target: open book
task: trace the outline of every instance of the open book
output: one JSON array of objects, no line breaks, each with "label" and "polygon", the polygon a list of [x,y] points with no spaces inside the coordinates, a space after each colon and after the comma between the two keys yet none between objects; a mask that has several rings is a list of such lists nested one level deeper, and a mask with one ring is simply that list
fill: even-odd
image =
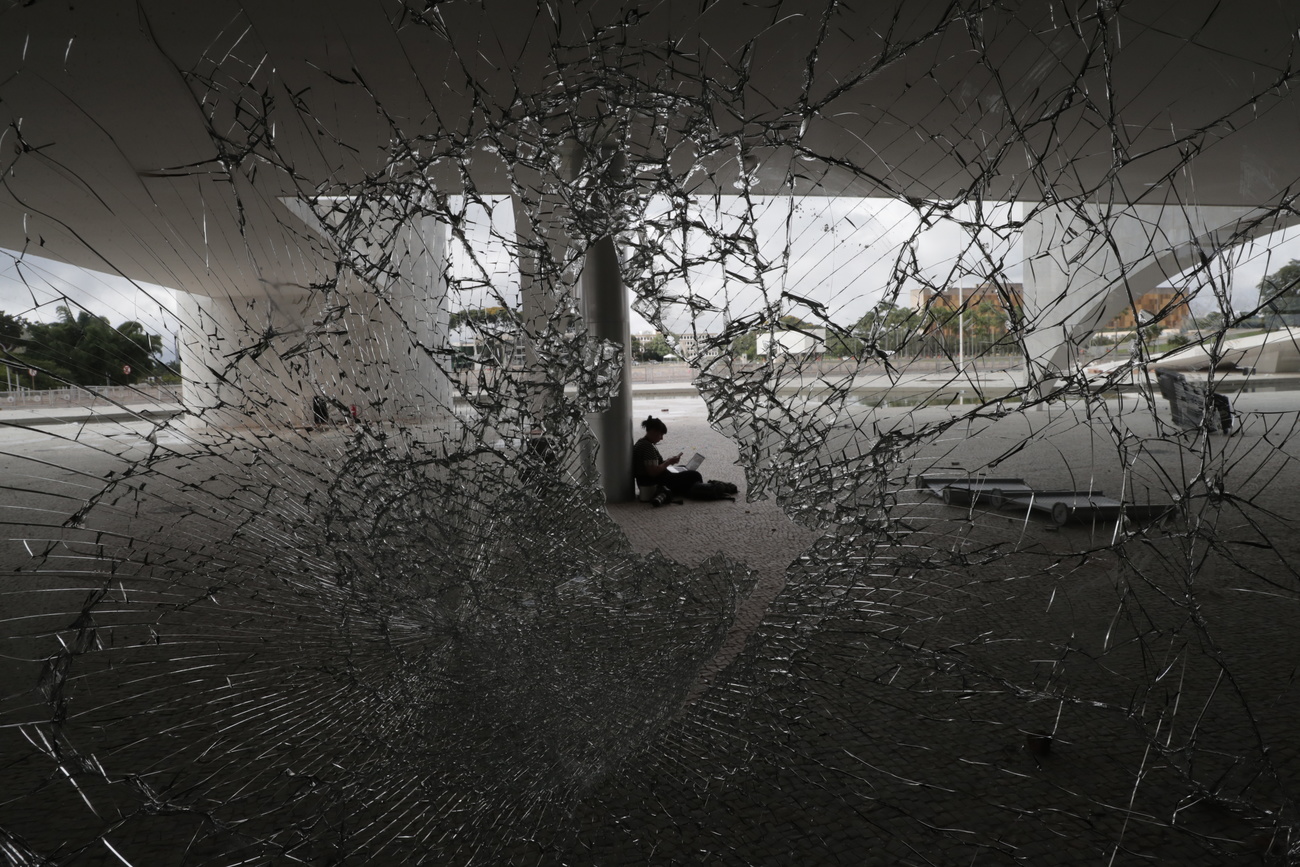
[{"label": "open book", "polygon": [[691,470],[696,470],[702,464],[705,459],[701,454],[695,453],[684,465],[680,463],[667,468],[669,472],[681,472]]}]

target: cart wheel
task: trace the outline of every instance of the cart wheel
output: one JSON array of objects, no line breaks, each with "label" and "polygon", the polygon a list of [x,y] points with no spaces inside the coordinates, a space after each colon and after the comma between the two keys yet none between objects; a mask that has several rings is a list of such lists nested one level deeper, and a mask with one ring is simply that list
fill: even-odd
[{"label": "cart wheel", "polygon": [[990,490],[989,496],[989,500],[993,509],[1002,509],[1006,505],[1007,499],[1003,490],[998,488]]},{"label": "cart wheel", "polygon": [[942,499],[945,505],[954,505],[954,495],[951,486],[945,486],[942,490]]},{"label": "cart wheel", "polygon": [[1053,505],[1051,513],[1052,518],[1055,524],[1059,526],[1063,526],[1068,523],[1070,516],[1070,509],[1064,502],[1059,502]]}]

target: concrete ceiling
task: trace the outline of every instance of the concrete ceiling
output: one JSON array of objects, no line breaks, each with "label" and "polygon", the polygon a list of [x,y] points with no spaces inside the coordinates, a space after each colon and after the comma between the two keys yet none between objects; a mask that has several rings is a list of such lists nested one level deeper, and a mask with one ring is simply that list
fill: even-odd
[{"label": "concrete ceiling", "polygon": [[467,178],[483,193],[510,192],[510,164],[523,159],[543,171],[565,139],[613,139],[645,172],[662,163],[683,190],[731,191],[742,147],[757,192],[1037,200],[1081,194],[1127,201],[1177,196],[1202,205],[1275,203],[1300,177],[1300,105],[1290,92],[1300,8],[1293,0],[1159,0],[1103,1],[790,3],[776,0],[628,3],[444,2],[176,2],[99,0],[93,3],[12,2],[0,14],[0,170],[0,245],[198,293],[247,293],[258,287],[307,284],[329,269],[311,234],[280,200],[399,175],[412,160],[394,160],[395,140],[441,158],[424,169],[442,190],[458,191]]}]

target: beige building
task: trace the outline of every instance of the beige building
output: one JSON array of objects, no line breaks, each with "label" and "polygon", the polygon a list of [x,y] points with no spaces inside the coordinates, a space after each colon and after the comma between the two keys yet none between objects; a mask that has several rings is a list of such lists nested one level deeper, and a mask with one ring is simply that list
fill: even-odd
[{"label": "beige building", "polygon": [[[959,303],[964,305],[969,309],[986,301],[999,306],[1003,305],[1002,296],[999,292],[999,284],[986,282],[973,287],[953,287],[937,292],[928,286],[911,292],[911,309],[921,310],[929,306],[934,307],[955,308]],[[1023,287],[1022,283],[1005,283],[1001,285],[1012,305],[1018,308],[1022,305]]]},{"label": "beige building", "polygon": [[676,354],[683,359],[692,358],[702,351],[704,358],[716,357],[722,353],[716,348],[707,347],[708,341],[718,337],[717,333],[707,332],[699,334],[683,334],[674,336],[674,340],[677,347]]},{"label": "beige building", "polygon": [[1161,288],[1142,295],[1135,304],[1128,307],[1119,315],[1104,325],[1101,330],[1108,331],[1131,330],[1138,326],[1138,311],[1149,315],[1150,320],[1157,321],[1159,325],[1169,329],[1178,329],[1187,324],[1191,317],[1189,300],[1180,290],[1172,288]]}]

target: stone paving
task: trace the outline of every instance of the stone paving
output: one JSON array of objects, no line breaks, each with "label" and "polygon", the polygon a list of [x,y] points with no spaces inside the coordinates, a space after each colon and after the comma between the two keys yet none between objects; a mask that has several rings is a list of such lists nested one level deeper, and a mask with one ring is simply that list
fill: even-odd
[{"label": "stone paving", "polygon": [[[1115,547],[1115,523],[1066,526],[980,507],[952,508],[918,492],[904,492],[895,513],[908,532],[875,548],[794,527],[765,504],[691,503],[670,509],[633,505],[610,508],[638,549],[665,548],[686,563],[720,549],[766,574],[738,620],[728,648],[749,640],[744,654],[720,658],[710,689],[684,710],[667,742],[683,747],[680,756],[653,758],[621,778],[628,840],[655,840],[640,856],[591,863],[689,863],[703,851],[718,863],[762,863],[776,851],[814,863],[877,864],[1282,863],[1300,763],[1292,730],[1300,702],[1291,680],[1300,644],[1294,629],[1300,544],[1294,532],[1296,395],[1260,393],[1238,397],[1245,432],[1211,440],[1208,459],[1191,436],[1170,436],[1136,400],[1057,409],[951,428],[917,450],[904,472],[1020,476],[1042,487],[1102,490],[1155,501],[1190,483],[1182,517],[1145,528]],[[695,413],[665,404],[671,447],[732,456],[723,437],[710,438]],[[664,779],[664,764],[699,767],[698,796],[680,805],[681,790],[642,788],[639,778]],[[936,421],[942,410],[876,412],[881,429]]]},{"label": "stone paving", "polygon": [[[607,510],[638,554],[659,551],[689,570],[720,553],[754,571],[758,581],[740,604],[726,638],[667,720],[611,765],[563,823],[518,849],[505,843],[494,864],[1284,864],[1300,757],[1293,729],[1300,703],[1292,679],[1300,643],[1294,630],[1300,535],[1294,532],[1298,395],[1262,392],[1238,397],[1244,433],[1204,442],[1160,432],[1150,412],[1132,402],[1080,405],[938,428],[897,467],[892,536],[850,528],[797,527],[772,501],[747,502],[735,444],[710,428],[698,398],[643,395],[635,404],[637,420],[653,412],[669,425],[663,453],[701,452],[705,477],[735,482],[743,494],[735,501],[614,505]],[[1089,487],[1155,498],[1176,490],[1191,494],[1177,519],[1142,528],[1117,546],[1115,524],[1066,526],[988,508],[947,506],[913,488],[915,475],[935,472],[1018,476],[1045,487]],[[827,453],[846,448],[864,422],[905,431],[946,418],[943,409],[858,409],[828,436]],[[41,805],[88,822],[70,787],[50,777]],[[126,461],[150,445],[123,432],[103,436],[98,459],[117,449]],[[77,498],[77,460],[52,452],[32,456],[69,467],[67,503]],[[58,431],[27,432],[21,449],[56,450]],[[29,765],[12,761],[22,740],[10,729],[3,740],[10,779]],[[119,863],[101,848],[71,863]],[[188,863],[160,854],[151,863]],[[59,506],[57,490],[39,502]]]},{"label": "stone paving", "polygon": [[694,567],[719,552],[757,572],[757,585],[737,614],[737,622],[722,653],[701,677],[700,687],[735,656],[784,584],[786,571],[791,561],[815,539],[817,534],[790,521],[773,500],[746,502],[746,485],[735,444],[710,428],[704,403],[695,397],[663,396],[634,401],[634,423],[652,414],[662,419],[670,429],[659,450],[666,457],[683,451],[685,460],[697,452],[706,458],[700,469],[703,478],[731,482],[740,490],[735,500],[701,502],[686,500],[657,508],[640,502],[609,505],[609,513],[627,535],[635,552],[646,553],[658,550],[685,565]]}]

